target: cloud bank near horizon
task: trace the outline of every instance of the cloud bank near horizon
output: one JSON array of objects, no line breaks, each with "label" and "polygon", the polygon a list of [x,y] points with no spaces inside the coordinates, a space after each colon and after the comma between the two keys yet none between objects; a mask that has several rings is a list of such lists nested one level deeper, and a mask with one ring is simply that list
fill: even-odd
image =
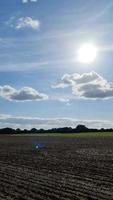
[{"label": "cloud bank near horizon", "polygon": [[33,117],[19,116],[15,116],[3,114],[0,114],[0,128],[8,127],[15,128],[29,129],[34,128],[40,129],[41,128],[48,129],[53,128],[66,127],[70,127],[75,128],[78,124],[82,124],[88,127],[89,128],[99,128],[97,129],[104,128],[113,128],[113,124],[112,121],[102,120],[89,120],[83,119],[65,118],[43,118]]}]

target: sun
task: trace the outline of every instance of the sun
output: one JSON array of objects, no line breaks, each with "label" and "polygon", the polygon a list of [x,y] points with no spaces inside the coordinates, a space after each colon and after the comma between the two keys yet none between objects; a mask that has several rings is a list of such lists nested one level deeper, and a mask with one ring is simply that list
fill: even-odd
[{"label": "sun", "polygon": [[90,63],[91,63],[95,61],[97,54],[97,49],[95,45],[91,44],[83,44],[78,50],[78,54],[77,55],[78,61],[82,63],[87,63],[85,64]]}]

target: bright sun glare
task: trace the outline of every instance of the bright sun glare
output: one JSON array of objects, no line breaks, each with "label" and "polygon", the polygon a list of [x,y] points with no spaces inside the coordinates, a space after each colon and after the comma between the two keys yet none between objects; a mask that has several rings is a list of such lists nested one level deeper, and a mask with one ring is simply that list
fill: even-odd
[{"label": "bright sun glare", "polygon": [[82,44],[84,45],[80,46],[79,50],[78,48],[78,53],[77,58],[78,56],[78,61],[82,63],[90,63],[94,62],[94,61],[96,58],[97,53],[97,49],[96,46],[95,46],[92,44]]}]

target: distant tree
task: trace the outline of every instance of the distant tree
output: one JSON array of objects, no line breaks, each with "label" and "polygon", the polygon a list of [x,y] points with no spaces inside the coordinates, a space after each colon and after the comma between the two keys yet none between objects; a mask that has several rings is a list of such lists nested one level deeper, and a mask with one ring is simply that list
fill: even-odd
[{"label": "distant tree", "polygon": [[30,132],[26,129],[25,128],[22,132],[27,134],[28,133]]},{"label": "distant tree", "polygon": [[21,129],[17,128],[16,131],[17,134],[21,134],[22,133]]},{"label": "distant tree", "polygon": [[5,128],[4,128],[0,130],[0,133],[5,134],[15,134],[15,130],[11,128],[7,128],[9,127]]},{"label": "distant tree", "polygon": [[41,129],[40,128],[39,133],[45,133],[47,131],[43,129]]},{"label": "distant tree", "polygon": [[38,133],[38,130],[35,128],[33,128],[29,131],[32,133]]},{"label": "distant tree", "polygon": [[84,125],[79,125],[76,127],[76,131],[80,132],[84,132],[88,131],[88,128]]}]

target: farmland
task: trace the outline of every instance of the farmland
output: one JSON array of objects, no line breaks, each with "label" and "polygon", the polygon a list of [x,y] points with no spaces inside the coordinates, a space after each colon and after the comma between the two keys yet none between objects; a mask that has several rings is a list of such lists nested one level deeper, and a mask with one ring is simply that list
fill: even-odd
[{"label": "farmland", "polygon": [[[88,134],[84,135],[82,133],[81,137],[73,135],[63,135],[56,136],[56,133],[54,136],[50,135],[42,136],[41,135],[37,136],[32,135],[30,136],[17,136],[1,135],[0,138],[0,200],[35,200],[33,199],[42,200],[87,200],[113,200],[113,140],[112,133],[104,135],[99,136],[99,134],[90,136]],[[34,148],[40,143],[44,144],[44,148],[38,149]]]}]

